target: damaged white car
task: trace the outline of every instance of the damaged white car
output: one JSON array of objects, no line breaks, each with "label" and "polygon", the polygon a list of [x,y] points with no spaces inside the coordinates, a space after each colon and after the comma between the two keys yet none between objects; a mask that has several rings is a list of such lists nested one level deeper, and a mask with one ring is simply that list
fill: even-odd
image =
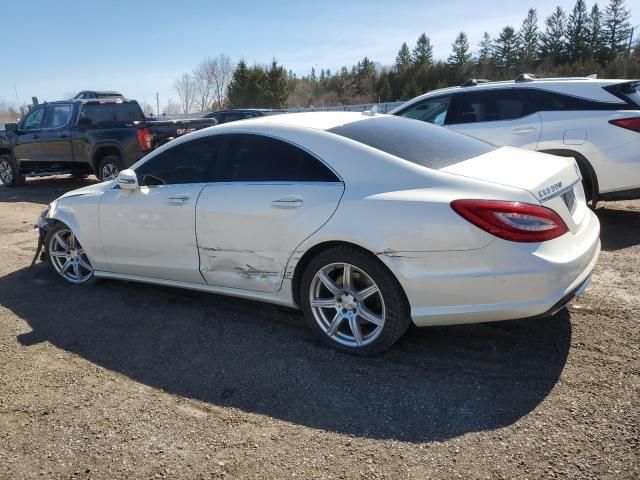
[{"label": "damaged white car", "polygon": [[336,112],[281,115],[225,124],[189,134],[149,154],[114,180],[69,192],[52,203],[39,222],[45,255],[55,271],[69,283],[86,284],[99,277],[151,283],[237,296],[301,308],[311,328],[330,345],[352,353],[372,354],[390,347],[413,321],[418,326],[481,322],[540,316],[555,312],[586,287],[600,250],[598,219],[587,207],[575,160],[506,147],[501,148],[425,123],[387,115]]}]

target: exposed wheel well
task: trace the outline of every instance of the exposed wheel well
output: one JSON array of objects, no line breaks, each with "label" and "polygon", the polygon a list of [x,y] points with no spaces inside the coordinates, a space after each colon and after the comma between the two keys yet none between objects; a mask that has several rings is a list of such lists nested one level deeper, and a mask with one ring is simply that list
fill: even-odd
[{"label": "exposed wheel well", "polygon": [[589,161],[581,154],[575,151],[566,149],[552,149],[548,150],[543,150],[540,152],[565,157],[574,157],[580,169],[580,172],[583,178],[591,189],[591,199],[594,205],[597,203],[599,195],[599,186],[597,176]]},{"label": "exposed wheel well", "polygon": [[117,147],[113,146],[104,146],[99,148],[94,152],[93,159],[93,169],[96,173],[100,163],[105,157],[113,155],[122,158],[121,152]]},{"label": "exposed wheel well", "polygon": [[[385,263],[380,260],[373,252],[356,244],[344,241],[329,241],[315,245],[305,252],[295,267],[292,279],[292,291],[294,302],[300,307],[300,285],[302,277],[307,265],[321,252],[333,247],[342,246],[347,246],[359,250],[374,259],[395,278],[395,276]],[[402,291],[402,295],[407,299],[406,294],[398,281],[398,284]]]},{"label": "exposed wheel well", "polygon": [[13,158],[12,155],[11,150],[7,149],[0,149],[0,156],[4,155],[8,155],[12,158]]}]

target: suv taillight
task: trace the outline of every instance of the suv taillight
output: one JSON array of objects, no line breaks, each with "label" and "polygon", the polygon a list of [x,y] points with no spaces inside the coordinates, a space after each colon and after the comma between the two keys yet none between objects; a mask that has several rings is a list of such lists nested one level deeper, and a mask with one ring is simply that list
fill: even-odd
[{"label": "suv taillight", "polygon": [[525,203],[506,201],[464,199],[451,202],[452,209],[465,219],[483,230],[500,238],[516,242],[542,242],[556,238],[568,232],[568,228],[563,220],[551,209],[537,205]]},{"label": "suv taillight", "polygon": [[613,125],[640,133],[640,117],[634,117],[630,118],[610,120],[609,123]]},{"label": "suv taillight", "polygon": [[137,137],[140,148],[143,152],[147,152],[151,150],[152,146],[152,135],[149,129],[145,127],[146,128],[139,128],[137,131]]}]

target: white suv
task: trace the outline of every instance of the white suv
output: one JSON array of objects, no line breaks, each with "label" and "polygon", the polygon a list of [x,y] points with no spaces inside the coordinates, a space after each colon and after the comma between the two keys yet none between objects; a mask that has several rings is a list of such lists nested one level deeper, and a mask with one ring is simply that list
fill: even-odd
[{"label": "white suv", "polygon": [[640,82],[636,80],[600,80],[590,77],[541,79],[529,74],[524,74],[512,81],[490,82],[483,80],[470,80],[460,86],[432,91],[407,102],[389,113],[441,125],[497,145],[507,145],[575,158],[580,168],[586,193],[595,208],[597,200],[615,200],[640,198]]}]

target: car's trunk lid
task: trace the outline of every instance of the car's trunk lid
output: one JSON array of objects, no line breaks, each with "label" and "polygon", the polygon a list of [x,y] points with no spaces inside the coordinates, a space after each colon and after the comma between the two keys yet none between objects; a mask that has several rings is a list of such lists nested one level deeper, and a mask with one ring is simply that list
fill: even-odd
[{"label": "car's trunk lid", "polygon": [[486,154],[445,167],[441,171],[454,174],[527,190],[544,206],[552,209],[562,217],[571,231],[576,231],[583,220],[587,209],[579,171],[574,159],[556,156],[510,147],[502,147]]}]

